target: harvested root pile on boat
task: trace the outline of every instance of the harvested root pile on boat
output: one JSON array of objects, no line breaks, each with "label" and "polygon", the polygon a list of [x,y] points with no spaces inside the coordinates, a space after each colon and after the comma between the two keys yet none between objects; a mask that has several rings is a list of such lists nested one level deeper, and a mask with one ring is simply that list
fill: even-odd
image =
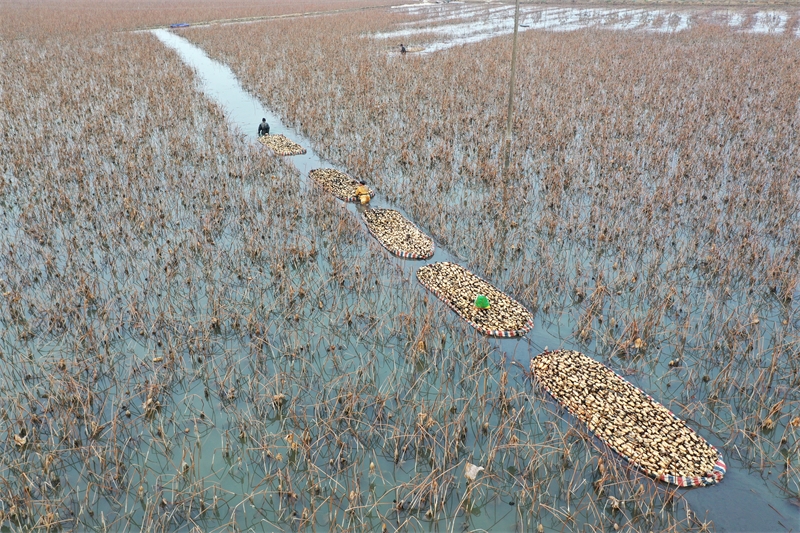
[{"label": "harvested root pile on boat", "polygon": [[[332,194],[341,200],[347,202],[355,202],[359,201],[356,191],[360,183],[349,175],[336,169],[328,168],[324,169],[314,169],[309,172],[309,176],[322,186],[325,190]],[[374,196],[374,192],[370,189],[370,196]]]},{"label": "harvested root pile on boat", "polygon": [[664,406],[602,364],[576,351],[559,350],[540,354],[531,361],[531,370],[537,379],[556,401],[582,422],[601,440],[630,463],[656,479],[684,487],[712,485],[720,481],[724,475],[726,468],[718,451]]},{"label": "harvested root pile on boat", "polygon": [[434,245],[432,239],[423,233],[411,222],[396,210],[379,208],[366,210],[362,216],[370,233],[390,252],[403,258],[416,259],[426,259],[432,257],[434,253]]},{"label": "harvested root pile on boat", "polygon": [[276,155],[283,156],[288,156],[305,154],[306,150],[300,145],[290,140],[282,134],[277,134],[269,135],[270,134],[261,136],[258,138],[259,142],[271,149]]},{"label": "harvested root pile on boat", "polygon": [[[459,265],[448,262],[439,262],[421,267],[416,273],[419,281],[480,332],[486,335],[505,337],[524,336],[533,326],[533,315],[519,303],[503,293],[489,283]],[[475,305],[477,297],[484,295],[488,301],[489,307],[480,309]]]}]

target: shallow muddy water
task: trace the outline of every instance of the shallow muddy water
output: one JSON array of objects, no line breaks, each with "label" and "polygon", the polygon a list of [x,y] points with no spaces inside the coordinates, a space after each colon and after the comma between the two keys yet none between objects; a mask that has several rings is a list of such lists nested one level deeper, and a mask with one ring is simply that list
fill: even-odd
[{"label": "shallow muddy water", "polygon": [[[690,503],[699,520],[712,520],[718,531],[780,531],[798,527],[798,514],[779,493],[770,479],[762,479],[758,473],[750,473],[726,450],[722,450],[729,470],[721,484],[713,487],[681,491]],[[230,69],[208,58],[203,51],[175,33],[165,30],[153,30],[154,34],[198,73],[202,91],[223,108],[231,125],[255,144],[257,126],[262,117],[266,117],[273,133],[282,133],[307,149],[307,154],[290,158],[302,175],[300,186],[306,188],[313,186],[307,177],[308,171],[315,168],[332,167],[348,171],[334,162],[324,161],[315,153],[311,142],[298,131],[282,124],[281,118],[244,90]],[[546,347],[582,348],[570,342],[573,325],[566,316],[550,317],[536,314],[534,330],[522,339],[507,339],[490,341],[506,356],[505,365],[511,379],[523,382],[522,374],[509,362],[517,360],[526,368],[530,359]],[[496,500],[474,510],[469,523],[471,527],[499,530],[510,530],[521,527],[515,508]],[[632,376],[631,380],[658,399],[666,402],[675,396],[665,384],[674,379],[668,368],[653,368],[653,374]],[[401,269],[412,290],[426,292],[414,279],[414,269],[430,262],[446,260],[464,264],[463,260],[451,254],[437,243],[435,256],[427,261],[406,261],[385,254],[385,260]],[[241,486],[237,488],[231,484],[231,490],[246,491],[249,480],[246,466],[232,464],[231,469],[242,468]],[[213,449],[223,446],[224,436],[209,436],[202,446]],[[713,444],[718,445],[720,440],[706,428],[691,424]],[[379,460],[379,468],[388,471],[394,468],[389,457]],[[395,207],[382,201],[381,191],[376,191],[375,207]],[[384,365],[380,380],[391,379],[391,365]],[[357,205],[343,204],[350,214],[360,217]],[[575,528],[585,529],[593,524],[580,524],[580,517]],[[445,313],[451,312],[442,306]]]}]

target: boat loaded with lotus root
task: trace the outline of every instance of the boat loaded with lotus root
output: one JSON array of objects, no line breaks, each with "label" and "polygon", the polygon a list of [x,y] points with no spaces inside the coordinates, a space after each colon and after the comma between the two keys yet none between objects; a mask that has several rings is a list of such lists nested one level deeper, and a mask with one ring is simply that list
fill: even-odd
[{"label": "boat loaded with lotus root", "polygon": [[276,155],[283,156],[289,156],[306,154],[307,152],[305,148],[281,134],[268,134],[258,137],[258,141],[265,146],[271,149]]},{"label": "boat loaded with lotus root", "polygon": [[524,336],[533,326],[533,314],[522,305],[496,288],[490,283],[457,264],[446,262],[438,262],[420,268],[417,272],[417,278],[426,287],[481,333],[491,336],[506,337]]},{"label": "boat loaded with lotus root", "polygon": [[[341,171],[332,168],[312,169],[308,175],[325,190],[339,199],[346,202],[356,202],[360,201],[358,191],[360,182],[351,176]],[[369,189],[369,196],[374,196],[374,192]]]},{"label": "boat loaded with lotus root", "polygon": [[400,213],[391,209],[377,208],[364,211],[362,216],[369,231],[388,251],[400,257],[408,259],[426,259],[432,257],[434,253],[434,244],[432,239],[426,235]]},{"label": "boat loaded with lotus root", "polygon": [[726,467],[718,450],[696,433],[664,406],[602,364],[577,351],[557,350],[544,352],[531,360],[531,370],[536,379],[558,403],[588,427],[594,435],[631,464],[655,479],[683,487],[707,486],[718,483],[726,473]]}]

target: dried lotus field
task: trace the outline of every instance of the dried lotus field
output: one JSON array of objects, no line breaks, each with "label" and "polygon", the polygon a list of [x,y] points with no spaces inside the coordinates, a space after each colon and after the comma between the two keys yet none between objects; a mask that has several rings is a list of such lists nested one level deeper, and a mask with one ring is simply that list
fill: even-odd
[{"label": "dried lotus field", "polygon": [[[526,336],[536,352],[561,347],[580,351],[607,365],[669,408],[722,452],[729,471],[719,486],[686,492],[699,522],[710,522],[722,530],[780,530],[795,515],[800,482],[797,436],[800,426],[800,359],[798,355],[798,257],[800,169],[796,157],[800,79],[796,8],[783,8],[773,22],[780,32],[761,32],[762,10],[731,9],[719,23],[712,8],[694,7],[685,29],[670,31],[597,27],[528,29],[520,34],[510,175],[501,172],[511,38],[507,33],[470,42],[427,53],[399,55],[399,43],[429,49],[460,36],[460,24],[478,24],[494,8],[463,4],[400,9],[325,18],[266,22],[246,26],[191,29],[182,34],[235,71],[245,86],[309,139],[309,147],[375,187],[379,197],[393,205],[471,270],[534,312],[535,328]],[[562,475],[559,488],[549,484],[545,527],[573,529],[620,526],[649,531],[645,516],[663,512],[665,499],[643,504],[642,513],[615,513],[611,502],[637,502],[635,474],[609,477],[607,459],[604,477],[633,488],[631,494],[595,493],[588,475]],[[582,439],[589,434],[565,412],[546,425],[579,437],[588,465],[607,452]],[[528,395],[533,389],[517,366],[509,367],[509,385]],[[516,505],[526,527],[535,528],[543,509]],[[758,496],[738,501],[727,488],[739,484]],[[731,510],[760,502],[751,522]],[[541,409],[562,413],[550,399],[530,416],[545,416]],[[517,349],[500,344],[508,359],[524,359]],[[643,490],[667,491],[648,480]],[[702,527],[692,520],[679,528]]]},{"label": "dried lotus field", "polygon": [[[782,32],[756,32],[759,8],[743,8],[739,26],[715,24],[708,8],[694,7],[688,25],[662,14],[664,32],[585,27],[558,32],[532,21],[521,35],[511,175],[500,172],[511,38],[483,27],[480,41],[445,28],[469,9],[479,21],[508,6],[468,4],[390,9],[363,1],[322,3],[193,2],[127,4],[48,1],[0,5],[0,415],[0,530],[5,531],[785,531],[795,526],[800,494],[798,312],[798,179],[796,145],[799,62],[794,12],[767,21]],[[729,471],[717,486],[687,490],[651,479],[593,436],[600,427],[544,392],[531,359],[556,347],[581,351],[653,397],[721,452]],[[235,72],[240,83],[297,133],[288,136],[310,154],[280,158],[231,124],[224,108],[198,89],[200,75],[150,33],[130,31],[173,22],[248,19],[246,24],[214,24],[177,31]],[[312,153],[375,188],[374,208],[399,208],[437,247],[431,264],[395,257],[371,235],[355,208],[319,190],[301,166]],[[534,327],[521,339],[493,339],[482,335],[418,281],[443,262],[474,273],[533,313]],[[340,10],[348,12],[258,20],[292,13]],[[256,113],[247,130],[252,136],[262,115]],[[419,53],[397,54],[400,41]]]},{"label": "dried lotus field", "polygon": [[214,0],[177,0],[167,3],[157,0],[70,0],[40,0],[33,2],[22,0],[5,0],[0,6],[0,34],[5,38],[28,38],[32,36],[77,35],[167,26],[174,23],[203,24],[229,22],[241,22],[278,17],[287,17],[312,13],[361,10],[396,3],[389,0],[277,0],[266,2],[259,0],[240,0],[234,3]]}]

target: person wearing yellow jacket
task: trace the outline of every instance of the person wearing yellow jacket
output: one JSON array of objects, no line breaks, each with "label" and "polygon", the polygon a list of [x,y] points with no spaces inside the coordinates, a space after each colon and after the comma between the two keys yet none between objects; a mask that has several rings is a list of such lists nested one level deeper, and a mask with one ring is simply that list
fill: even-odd
[{"label": "person wearing yellow jacket", "polygon": [[358,186],[356,190],[356,195],[360,201],[361,204],[368,204],[371,198],[369,189],[364,181],[360,181]]}]

